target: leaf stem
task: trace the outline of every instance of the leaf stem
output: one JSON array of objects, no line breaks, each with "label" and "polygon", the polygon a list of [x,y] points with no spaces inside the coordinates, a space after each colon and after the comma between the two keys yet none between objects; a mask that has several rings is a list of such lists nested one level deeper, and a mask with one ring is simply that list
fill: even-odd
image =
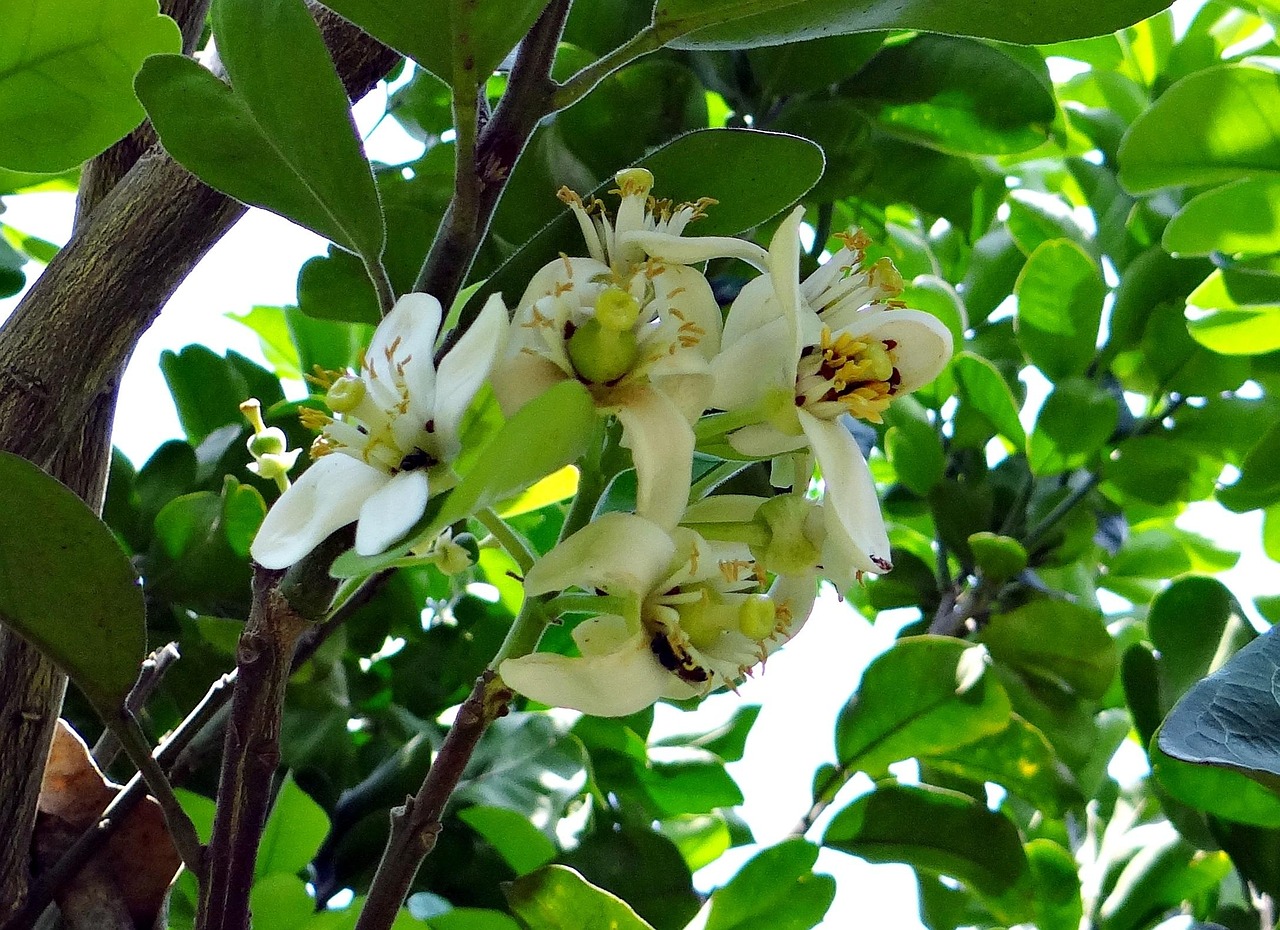
[{"label": "leaf stem", "polygon": [[483,525],[518,565],[522,573],[527,573],[536,560],[537,555],[529,546],[526,540],[495,512],[490,508],[484,508],[474,514],[475,519]]},{"label": "leaf stem", "polygon": [[638,59],[662,47],[667,41],[651,23],[622,45],[573,75],[558,87],[552,98],[553,111],[564,110],[583,98],[612,73]]},{"label": "leaf stem", "polygon": [[374,287],[382,316],[386,316],[394,306],[396,301],[394,290],[387,271],[382,261],[377,258],[365,258],[364,263],[365,269]]}]

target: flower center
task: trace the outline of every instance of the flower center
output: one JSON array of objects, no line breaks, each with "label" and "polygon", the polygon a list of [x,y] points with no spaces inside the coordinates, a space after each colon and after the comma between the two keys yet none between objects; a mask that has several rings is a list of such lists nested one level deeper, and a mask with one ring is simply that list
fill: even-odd
[{"label": "flower center", "polygon": [[882,414],[891,402],[901,380],[894,354],[897,342],[866,337],[855,338],[846,333],[834,338],[829,328],[824,328],[819,345],[806,347],[799,363],[796,391],[796,404],[822,419],[833,419],[843,413],[875,423],[882,423]]},{"label": "flower center", "polygon": [[639,303],[630,293],[613,285],[602,291],[596,301],[594,315],[567,334],[566,349],[570,361],[579,377],[587,383],[609,385],[619,380],[635,366],[640,354],[639,343],[635,330],[641,311]]}]

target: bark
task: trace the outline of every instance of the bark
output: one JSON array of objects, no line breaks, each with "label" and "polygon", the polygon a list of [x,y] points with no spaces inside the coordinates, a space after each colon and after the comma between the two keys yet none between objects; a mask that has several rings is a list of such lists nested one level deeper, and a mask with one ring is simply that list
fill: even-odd
[{"label": "bark", "polygon": [[[87,172],[79,214],[82,220],[69,243],[52,261],[0,331],[0,449],[22,455],[48,471],[100,510],[110,446],[109,439],[119,377],[137,341],[187,274],[245,210],[244,206],[202,184],[156,146],[137,156],[146,131],[135,134],[94,163]],[[30,844],[44,763],[65,686],[65,678],[35,650],[11,632],[0,628],[0,838],[0,923],[20,908],[29,880]],[[395,54],[337,16],[317,7],[316,14],[350,97],[366,94],[397,61]],[[184,3],[192,22],[204,19],[199,7]]]}]

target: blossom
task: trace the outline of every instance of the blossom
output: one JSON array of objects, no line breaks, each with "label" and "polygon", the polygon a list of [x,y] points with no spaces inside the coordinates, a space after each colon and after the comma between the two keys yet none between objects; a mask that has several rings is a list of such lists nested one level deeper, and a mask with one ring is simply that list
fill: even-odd
[{"label": "blossom", "polygon": [[652,176],[647,170],[635,168],[617,174],[621,203],[612,222],[599,201],[588,204],[565,188],[560,193],[576,217],[586,241],[588,257],[563,256],[536,272],[515,310],[508,359],[494,372],[494,388],[508,414],[557,382],[575,378],[587,387],[601,413],[616,415],[623,426],[623,443],[631,449],[637,472],[638,512],[669,528],[675,525],[688,499],[694,441],[692,425],[705,409],[713,384],[709,364],[720,349],[721,314],[708,281],[688,264],[722,256],[735,256],[763,267],[768,255],[755,244],[731,237],[682,238],[684,226],[701,215],[711,201],[677,205],[651,199]]},{"label": "blossom", "polygon": [[300,449],[288,449],[286,435],[279,428],[266,426],[262,416],[260,401],[256,398],[250,398],[240,404],[239,408],[252,427],[253,433],[246,442],[246,446],[254,461],[245,465],[249,471],[265,479],[274,481],[282,492],[289,488],[288,472],[293,468],[300,453]]},{"label": "blossom", "polygon": [[504,347],[508,328],[507,312],[499,297],[491,298],[473,325],[435,368],[433,352],[443,313],[436,298],[417,293],[403,296],[378,327],[363,358],[360,374],[325,373],[326,400],[335,417],[304,408],[303,423],[321,431],[312,447],[313,465],[284,493],[268,513],[250,549],[254,559],[266,568],[284,568],[299,560],[335,530],[357,520],[355,550],[362,555],[378,554],[407,533],[424,514],[429,497],[455,484],[451,464],[460,451],[459,423]]},{"label": "blossom", "polygon": [[604,717],[633,714],[662,698],[687,699],[734,683],[802,627],[812,608],[816,590],[812,576],[778,576],[771,585],[744,545],[708,542],[695,532],[683,527],[670,531],[636,514],[608,513],[568,538],[537,562],[525,577],[526,595],[531,597],[572,587],[605,592],[599,599],[603,611],[577,625],[572,634],[581,656],[538,653],[504,661],[497,671],[514,690],[548,705],[573,708]]},{"label": "blossom", "polygon": [[898,299],[902,280],[887,258],[868,266],[863,262],[867,240],[859,234],[845,236],[845,246],[803,283],[799,282],[798,229],[804,211],[798,208],[781,224],[769,247],[769,272],[745,286],[729,311],[723,335],[723,352],[711,363],[716,381],[710,405],[726,412],[718,429],[734,452],[759,459],[808,448],[816,458],[826,485],[828,539],[846,548],[846,557],[862,571],[889,571],[889,544],[873,479],[860,448],[841,420],[845,415],[879,424],[891,401],[932,381],[950,359],[953,346],[949,330],[931,314],[904,308]]}]

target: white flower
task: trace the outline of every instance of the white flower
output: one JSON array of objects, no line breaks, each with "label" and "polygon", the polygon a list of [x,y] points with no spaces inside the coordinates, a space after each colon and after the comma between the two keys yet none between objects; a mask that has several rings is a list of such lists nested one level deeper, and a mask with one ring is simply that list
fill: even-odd
[{"label": "white flower", "polygon": [[460,450],[459,424],[504,346],[508,329],[507,312],[499,297],[492,297],[472,326],[435,369],[433,352],[443,313],[436,298],[417,293],[403,296],[378,327],[365,354],[359,376],[332,374],[326,399],[336,418],[309,409],[303,411],[304,423],[322,431],[312,448],[313,465],[283,494],[269,512],[251,547],[253,558],[266,568],[283,568],[295,563],[336,530],[358,519],[355,548],[362,555],[378,554],[406,534],[423,515],[430,495],[448,489],[456,480],[450,465]]},{"label": "white flower", "polygon": [[889,571],[889,544],[874,483],[860,448],[840,419],[847,415],[877,423],[893,398],[915,390],[935,379],[949,360],[953,349],[950,331],[931,314],[903,308],[897,299],[902,279],[886,259],[864,268],[862,259],[866,240],[858,235],[846,236],[846,246],[801,285],[799,278],[798,228],[804,212],[798,208],[781,225],[770,244],[769,273],[749,283],[735,301],[727,317],[721,354],[711,363],[716,381],[710,405],[727,412],[725,438],[735,452],[763,458],[809,447],[819,463],[827,489],[828,537],[847,547],[847,556],[861,571]]},{"label": "white flower", "polygon": [[707,202],[675,206],[649,197],[654,177],[638,167],[618,173],[621,203],[612,223],[599,202],[585,205],[579,196],[562,188],[559,196],[569,204],[583,231],[590,257],[562,257],[542,268],[530,282],[515,311],[509,356],[494,374],[494,389],[508,414],[561,380],[577,379],[589,389],[600,412],[618,416],[637,469],[638,512],[669,528],[675,525],[688,499],[694,438],[691,425],[703,412],[713,387],[709,364],[720,348],[721,314],[707,279],[688,264],[731,255],[762,266],[768,257],[762,248],[743,240],[725,237],[682,238],[680,232],[707,207]]},{"label": "white flower", "polygon": [[637,712],[662,698],[685,699],[734,683],[801,628],[814,604],[815,588],[813,576],[779,576],[770,587],[744,545],[710,543],[685,527],[671,532],[638,515],[608,513],[567,539],[536,563],[525,578],[528,597],[575,587],[604,593],[602,605],[613,610],[581,622],[572,632],[581,657],[542,653],[507,660],[498,667],[501,678],[518,692],[546,704],[572,708],[600,716],[622,716]]}]

